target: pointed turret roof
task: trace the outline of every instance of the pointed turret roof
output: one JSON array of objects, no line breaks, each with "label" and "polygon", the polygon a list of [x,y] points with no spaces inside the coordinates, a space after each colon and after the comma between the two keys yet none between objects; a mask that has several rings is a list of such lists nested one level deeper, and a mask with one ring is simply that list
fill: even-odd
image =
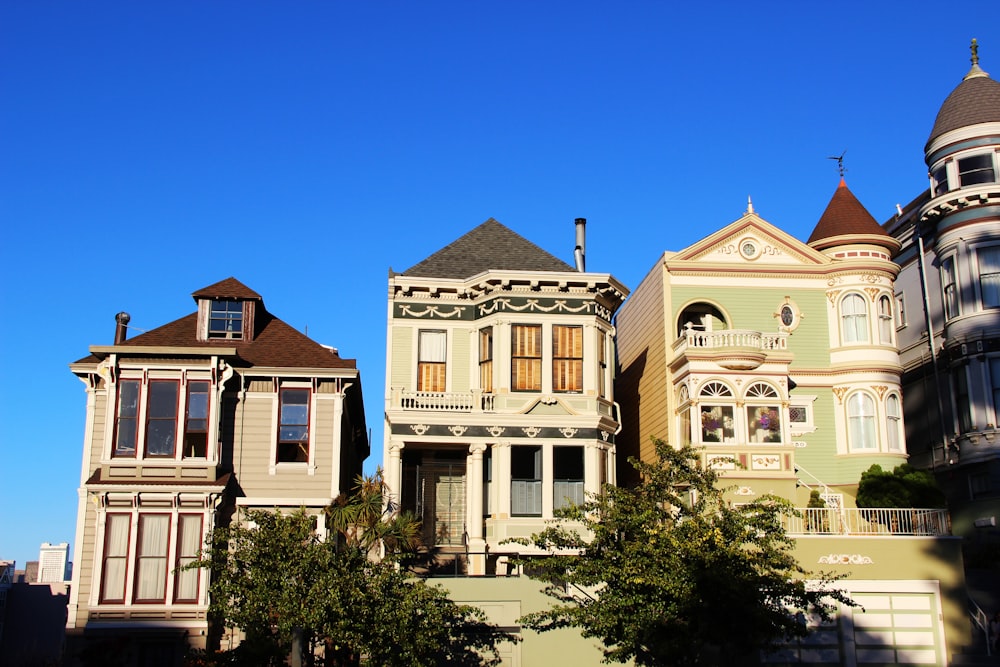
[{"label": "pointed turret roof", "polygon": [[889,248],[898,248],[898,242],[891,238],[847,187],[845,180],[841,178],[838,187],[807,242],[811,247],[820,250],[833,246],[856,243],[872,243]]},{"label": "pointed turret roof", "polygon": [[972,54],[972,66],[961,82],[950,94],[942,104],[927,142],[926,150],[935,139],[948,132],[962,127],[991,122],[1000,122],[1000,83],[991,79],[988,73],[979,68],[978,45],[974,38],[971,45]]},{"label": "pointed turret roof", "polygon": [[511,230],[492,217],[478,226],[417,264],[402,272],[404,276],[456,279],[465,279],[489,270],[564,272],[574,272],[574,268]]}]

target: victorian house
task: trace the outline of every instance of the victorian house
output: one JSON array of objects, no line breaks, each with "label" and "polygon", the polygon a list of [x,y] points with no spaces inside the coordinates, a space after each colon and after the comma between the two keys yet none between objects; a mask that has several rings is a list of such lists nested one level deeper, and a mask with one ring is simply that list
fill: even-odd
[{"label": "victorian house", "polygon": [[923,150],[930,187],[885,224],[887,231],[903,245],[897,260],[901,268],[895,287],[896,325],[903,368],[903,391],[909,451],[914,464],[934,471],[952,507],[956,532],[968,537],[968,554],[977,566],[991,566],[1000,536],[1000,283],[1000,84],[979,66],[978,46],[973,40],[971,68],[941,106]]},{"label": "victorian house", "polygon": [[91,345],[89,354],[69,366],[84,385],[87,401],[72,584],[67,623],[67,656],[71,661],[87,654],[126,664],[176,664],[189,646],[204,647],[209,633],[206,571],[179,569],[194,559],[211,530],[243,508],[304,508],[317,514],[352,483],[369,451],[359,376],[354,360],[342,359],[335,349],[316,343],[267,311],[261,296],[232,277],[193,293],[195,312],[129,339],[129,314],[119,312],[112,345]]},{"label": "victorian house", "polygon": [[622,405],[622,431],[617,440],[620,483],[632,482],[626,454],[649,460],[654,456],[649,436],[697,447],[704,465],[718,470],[731,502],[740,503],[767,493],[784,497],[802,510],[802,517],[790,519],[785,529],[795,538],[797,559],[807,569],[844,575],[838,585],[864,607],[840,609],[836,625],[819,628],[806,643],[789,645],[766,659],[776,663],[823,662],[837,664],[947,664],[950,648],[965,643],[964,586],[957,539],[952,538],[945,509],[857,509],[855,500],[860,474],[875,463],[888,470],[907,461],[902,406],[901,366],[894,323],[894,285],[899,268],[892,260],[900,244],[883,230],[841,180],[807,242],[798,241],[760,217],[750,204],[740,218],[683,250],[663,253],[616,315],[620,372],[615,399]]},{"label": "victorian house", "polygon": [[596,493],[605,482],[614,482],[615,435],[620,426],[613,395],[614,317],[628,290],[609,274],[584,271],[584,220],[577,219],[575,268],[545,251],[491,218],[458,239],[405,271],[389,275],[384,466],[389,487],[404,509],[414,511],[424,524],[424,542],[444,570],[471,575],[504,574],[509,554],[526,549],[504,541],[538,532],[562,504],[582,502],[585,493]]}]

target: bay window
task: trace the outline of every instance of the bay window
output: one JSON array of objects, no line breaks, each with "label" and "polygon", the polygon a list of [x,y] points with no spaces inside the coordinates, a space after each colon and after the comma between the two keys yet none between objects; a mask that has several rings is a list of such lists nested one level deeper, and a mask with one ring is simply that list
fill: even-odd
[{"label": "bay window", "polygon": [[699,393],[701,400],[700,407],[700,442],[732,442],[735,438],[735,419],[732,389],[720,382],[713,381],[705,384]]},{"label": "bay window", "polygon": [[898,395],[894,394],[890,394],[886,400],[886,415],[888,446],[889,451],[902,451],[902,431],[901,426],[902,418],[901,403]]},{"label": "bay window", "polygon": [[139,379],[124,378],[117,382],[117,402],[111,456],[117,458],[133,458],[140,456],[151,459],[206,458],[208,454],[208,438],[210,423],[211,382],[207,380],[193,380],[186,383],[183,393],[180,380],[151,379],[144,383]]},{"label": "bay window", "polygon": [[205,458],[207,454],[209,402],[209,391],[210,383],[206,381],[188,382],[185,420],[183,454],[184,458]]},{"label": "bay window", "polygon": [[882,295],[878,301],[879,335],[879,343],[885,345],[892,345],[892,333],[894,329],[893,323],[892,302],[887,295]]},{"label": "bay window", "polygon": [[178,391],[179,382],[170,380],[150,380],[148,387],[146,440],[145,438],[146,457],[173,457],[175,452],[177,425]]},{"label": "bay window", "polygon": [[118,408],[113,455],[117,457],[135,457],[137,451],[140,381],[136,380],[123,380],[118,383]]},{"label": "bay window", "polygon": [[427,392],[444,392],[446,388],[447,335],[445,331],[418,331],[418,367],[417,390]]},{"label": "bay window", "polygon": [[745,396],[747,403],[746,409],[749,438],[751,442],[766,443],[777,443],[782,441],[782,416],[783,412],[777,401],[779,397],[778,392],[769,384],[762,382],[755,382],[748,387]]},{"label": "bay window", "polygon": [[305,388],[282,388],[279,393],[279,418],[277,452],[277,462],[309,462],[309,418],[310,390]]},{"label": "bay window", "polygon": [[511,329],[512,339],[511,366],[511,388],[515,391],[541,391],[542,351],[542,325],[513,325]]},{"label": "bay window", "polygon": [[553,448],[553,505],[554,509],[584,504],[584,448],[577,446],[559,446]]},{"label": "bay window", "polygon": [[583,326],[553,325],[553,392],[581,392],[583,387]]}]

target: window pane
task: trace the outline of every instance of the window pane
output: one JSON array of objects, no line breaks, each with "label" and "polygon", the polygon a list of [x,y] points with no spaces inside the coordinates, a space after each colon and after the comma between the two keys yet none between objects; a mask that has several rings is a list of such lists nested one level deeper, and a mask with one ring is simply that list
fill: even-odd
[{"label": "window pane", "polygon": [[993,158],[991,154],[981,154],[958,160],[959,177],[962,186],[995,182],[995,178],[993,166]]},{"label": "window pane", "polygon": [[865,301],[860,295],[850,294],[841,301],[842,333],[844,343],[859,342],[868,342],[867,311]]},{"label": "window pane", "polygon": [[175,581],[175,599],[179,601],[196,601],[198,596],[198,584],[200,570],[196,569],[185,571],[181,569],[186,565],[195,561],[202,542],[202,517],[198,515],[180,515],[178,525],[178,536]]},{"label": "window pane", "polygon": [[731,442],[735,440],[734,406],[712,406],[702,405],[701,410],[701,442]]},{"label": "window pane", "polygon": [[886,407],[888,446],[890,451],[899,451],[902,449],[901,442],[901,421],[900,402],[898,397],[894,395],[890,395],[887,399]]},{"label": "window pane", "polygon": [[287,389],[281,391],[280,421],[278,437],[278,462],[308,462],[308,449],[309,433],[308,427],[310,390],[306,389]]},{"label": "window pane", "polygon": [[169,515],[139,515],[139,543],[137,548],[136,579],[136,601],[161,601],[165,599],[167,548],[169,537]]},{"label": "window pane", "polygon": [[243,302],[231,300],[214,300],[212,303],[209,322],[209,336],[215,338],[227,338],[238,339],[242,338],[242,323],[243,317],[242,312]]},{"label": "window pane", "polygon": [[151,456],[173,456],[175,443],[176,429],[178,383],[173,381],[150,381],[148,389],[146,447],[146,455]]},{"label": "window pane", "polygon": [[747,416],[750,441],[759,443],[768,442],[781,442],[781,409],[777,406],[747,406]]},{"label": "window pane", "polygon": [[127,566],[127,558],[131,516],[126,514],[110,514],[106,516],[105,548],[102,577],[101,600],[105,602],[124,602]]},{"label": "window pane", "polygon": [[983,308],[993,308],[1000,307],[1000,246],[981,248],[977,250],[982,301]]},{"label": "window pane", "polygon": [[856,391],[848,400],[849,435],[851,447],[855,449],[877,449],[874,402],[868,395]]},{"label": "window pane", "polygon": [[944,301],[945,318],[950,319],[959,315],[959,309],[958,296],[955,281],[954,261],[953,258],[947,258],[941,262],[940,268]]},{"label": "window pane", "polygon": [[137,439],[139,388],[139,381],[123,380],[119,384],[117,429],[114,456],[135,456],[136,451]]},{"label": "window pane", "polygon": [[512,329],[512,376],[511,381],[512,389],[518,391],[541,391],[541,358],[542,354],[541,325],[514,325]]}]

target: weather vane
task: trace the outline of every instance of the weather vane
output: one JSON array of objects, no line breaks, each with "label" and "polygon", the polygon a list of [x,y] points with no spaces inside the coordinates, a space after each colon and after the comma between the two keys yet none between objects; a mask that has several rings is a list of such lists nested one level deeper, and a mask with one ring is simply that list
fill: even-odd
[{"label": "weather vane", "polygon": [[838,168],[840,177],[843,178],[846,170],[843,164],[844,155],[846,154],[846,149],[838,156],[831,156],[826,159],[836,160],[838,164]]}]

